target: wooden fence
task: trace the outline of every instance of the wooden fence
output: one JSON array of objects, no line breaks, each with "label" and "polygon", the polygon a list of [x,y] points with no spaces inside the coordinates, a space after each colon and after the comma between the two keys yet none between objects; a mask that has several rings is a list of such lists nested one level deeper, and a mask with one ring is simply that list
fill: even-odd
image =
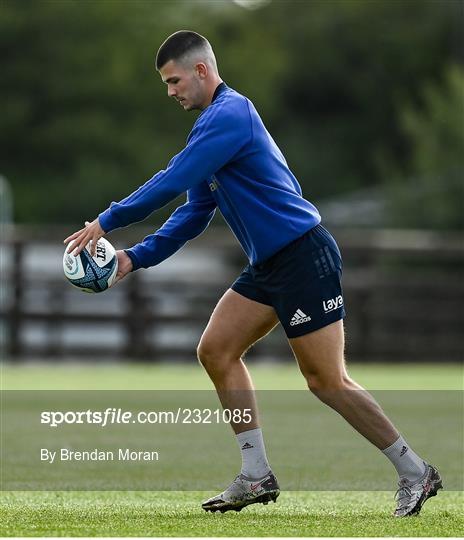
[{"label": "wooden fence", "polygon": [[[4,353],[9,360],[45,358],[91,360],[111,358],[163,361],[194,360],[196,344],[215,304],[247,261],[229,232],[224,229],[211,229],[184,249],[174,266],[175,272],[154,269],[134,273],[112,290],[100,295],[84,295],[70,286],[61,275],[61,239],[70,231],[57,228],[35,229],[29,227],[3,229],[1,237],[1,292],[2,342]],[[415,231],[345,231],[334,231],[344,258],[344,295],[347,312],[346,327],[348,357],[358,361],[463,361],[464,257],[462,238],[459,234],[443,234]],[[292,358],[281,327],[257,344],[248,356],[253,359],[288,360]],[[130,229],[111,236],[110,240],[117,246],[129,246],[148,231]],[[33,248],[39,255],[36,262],[30,259]],[[43,260],[52,268],[42,273]],[[189,261],[182,260],[182,253],[188,253]],[[53,248],[55,255],[43,253]],[[202,263],[191,266],[196,259]]]}]

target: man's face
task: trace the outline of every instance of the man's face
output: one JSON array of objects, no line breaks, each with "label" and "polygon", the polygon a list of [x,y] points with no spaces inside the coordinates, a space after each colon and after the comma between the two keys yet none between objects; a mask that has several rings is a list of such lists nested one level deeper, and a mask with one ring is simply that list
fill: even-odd
[{"label": "man's face", "polygon": [[188,111],[203,108],[203,103],[205,98],[203,94],[204,92],[200,77],[195,68],[189,69],[170,59],[159,71],[162,79],[168,85],[168,96],[173,98],[181,104],[184,110]]}]

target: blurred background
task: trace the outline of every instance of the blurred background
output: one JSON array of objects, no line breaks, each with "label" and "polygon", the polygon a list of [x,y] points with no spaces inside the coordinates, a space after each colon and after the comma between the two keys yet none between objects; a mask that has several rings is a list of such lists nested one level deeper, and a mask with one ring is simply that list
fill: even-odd
[{"label": "blurred background", "polygon": [[[244,255],[219,214],[206,232],[160,266],[134,273],[107,293],[87,296],[72,288],[62,276],[63,239],[111,204],[127,195],[163,167],[181,148],[198,113],[187,114],[170,102],[152,62],[160,43],[178,29],[192,29],[206,36],[213,45],[224,82],[251,98],[303,187],[304,196],[320,208],[324,224],[336,237],[343,252],[348,358],[361,362],[460,362],[463,358],[464,253],[463,248],[464,91],[463,4],[460,0],[269,0],[71,1],[3,0],[0,6],[1,103],[0,131],[1,257],[1,348],[7,360],[195,362],[195,346],[215,304],[246,263]],[[110,234],[109,239],[117,248],[128,247],[155,230],[183,200],[183,196],[139,225]],[[249,352],[250,361],[284,361],[293,358],[280,328]]]}]

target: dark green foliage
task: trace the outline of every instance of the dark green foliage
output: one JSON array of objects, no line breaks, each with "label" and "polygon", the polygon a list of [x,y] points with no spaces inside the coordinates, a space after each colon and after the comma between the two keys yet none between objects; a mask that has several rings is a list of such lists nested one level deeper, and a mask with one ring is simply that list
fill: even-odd
[{"label": "dark green foliage", "polygon": [[[276,1],[259,10],[247,11],[228,1],[181,0],[144,2],[106,1],[102,2],[3,0],[0,6],[0,57],[2,68],[0,95],[3,107],[0,123],[1,171],[14,186],[16,220],[26,222],[78,222],[92,218],[111,202],[125,196],[166,164],[181,147],[197,113],[188,115],[171,103],[152,63],[159,45],[173,31],[190,28],[208,37],[215,49],[222,76],[227,83],[251,97],[311,200],[327,197],[391,180],[385,168],[385,155],[393,168],[427,175],[428,171],[417,171],[414,145],[403,128],[405,101],[414,104],[418,119],[428,106],[422,98],[424,85],[440,82],[448,65],[460,62],[462,7],[460,0],[398,2],[386,0]],[[170,211],[165,208],[152,220],[158,222]],[[455,224],[445,217],[443,223]]]},{"label": "dark green foliage", "polygon": [[459,65],[449,67],[440,83],[427,83],[424,87],[421,95],[423,103],[421,109],[408,104],[401,110],[400,121],[410,146],[410,159],[403,172],[397,175],[396,181],[388,183],[391,207],[391,215],[395,223],[411,227],[421,227],[425,223],[431,228],[464,228],[464,71]]}]

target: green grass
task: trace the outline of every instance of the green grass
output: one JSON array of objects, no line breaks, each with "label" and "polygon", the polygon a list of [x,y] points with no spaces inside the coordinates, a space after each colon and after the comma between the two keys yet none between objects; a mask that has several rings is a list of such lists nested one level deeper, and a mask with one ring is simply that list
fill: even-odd
[{"label": "green grass", "polygon": [[[204,371],[193,359],[191,364],[173,365],[167,364],[99,364],[95,366],[79,364],[61,365],[32,363],[28,364],[6,364],[1,368],[2,388],[15,390],[20,389],[33,389],[38,390],[51,389],[70,390],[77,389],[96,390],[129,389],[138,390],[161,389],[213,389],[212,385]],[[436,390],[463,390],[463,368],[458,364],[439,363],[435,364],[393,364],[352,364],[348,366],[350,375],[363,386],[372,390],[403,390],[407,389]],[[306,389],[306,384],[296,365],[292,364],[250,364],[249,367],[257,389],[264,390],[287,390]]]},{"label": "green grass", "polygon": [[[241,513],[205,514],[200,507],[202,500],[214,494],[210,492],[162,491],[155,492],[111,491],[7,491],[2,494],[0,513],[0,536],[234,536],[381,536],[437,536],[458,537],[464,535],[464,521],[462,515],[463,493],[455,491],[440,491],[438,496],[427,503],[419,517],[400,520],[392,518],[391,513],[394,508],[393,491],[371,491],[349,492],[331,491],[283,492],[276,504],[254,506],[244,509]],[[85,365],[4,365],[2,372],[2,388],[10,389],[212,389],[211,385],[200,367],[193,361],[190,366],[108,364],[95,366]],[[450,364],[428,365],[393,365],[352,365],[349,372],[356,380],[369,389],[415,389],[462,390],[462,367]],[[257,389],[305,389],[305,384],[295,365],[252,365],[251,369]]]},{"label": "green grass", "polygon": [[208,494],[200,492],[53,492],[49,493],[29,492],[14,492],[6,494],[0,515],[0,531],[3,536],[211,536],[305,536],[445,536],[458,537],[463,534],[462,507],[462,495],[455,493],[440,493],[439,497],[428,502],[419,517],[398,520],[391,517],[392,494],[388,492],[364,493],[342,492],[295,492],[282,494],[277,503],[246,508],[241,513],[207,514],[198,506]]}]

